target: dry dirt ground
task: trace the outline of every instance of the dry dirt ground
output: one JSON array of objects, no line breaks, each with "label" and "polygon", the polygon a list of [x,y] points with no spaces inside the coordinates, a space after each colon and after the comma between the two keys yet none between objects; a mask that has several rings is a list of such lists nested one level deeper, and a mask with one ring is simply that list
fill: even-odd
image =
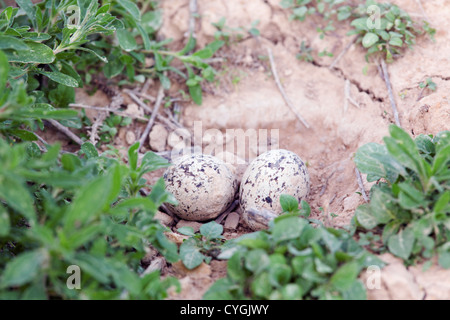
[{"label": "dry dirt ground", "polygon": [[[229,27],[249,27],[253,21],[259,20],[260,37],[246,37],[218,54],[225,61],[214,65],[220,74],[217,83],[206,85],[202,107],[189,102],[182,104],[181,123],[192,132],[195,121],[201,121],[203,130],[214,128],[224,132],[228,129],[279,129],[279,147],[296,152],[308,165],[312,188],[307,200],[312,206],[313,214],[331,226],[343,226],[348,224],[357,206],[363,202],[355,173],[354,154],[359,147],[368,142],[381,142],[394,120],[385,84],[375,63],[366,64],[365,53],[359,45],[353,45],[332,70],[329,66],[352,40],[346,34],[349,29],[348,22],[336,24],[336,30],[321,40],[316,30],[321,19],[310,18],[305,22],[289,21],[289,12],[279,6],[279,0],[213,0],[198,0],[197,39],[200,47],[213,40],[216,29],[212,24],[224,16]],[[426,16],[437,30],[435,43],[425,36],[418,38],[414,48],[388,66],[402,126],[414,136],[421,134],[433,134],[450,128],[450,107],[447,95],[450,88],[450,34],[448,30],[450,13],[450,6],[447,0],[422,0]],[[383,289],[369,294],[370,298],[405,298],[416,299],[433,298],[450,299],[450,274],[442,275],[437,265],[426,274],[418,271],[420,267],[407,269],[390,257],[385,257],[393,271],[383,278]],[[199,299],[215,279],[225,275],[225,262],[213,261],[210,266],[204,265],[191,272],[178,265],[164,267],[166,274],[173,274],[182,280],[183,292],[172,299]],[[164,22],[159,37],[173,38],[172,49],[179,49],[185,44],[189,18],[189,0],[163,0],[161,4],[164,15]],[[311,127],[307,129],[286,105],[271,74],[266,49],[272,49],[280,80],[298,113],[304,117]],[[424,14],[414,0],[393,1],[410,13],[413,19],[422,20]],[[126,133],[131,130],[139,138],[143,124],[135,124],[120,131],[115,143],[118,148],[127,148]],[[302,40],[312,48],[314,61],[310,63],[296,59]],[[437,85],[437,91],[424,91],[422,99],[418,100],[421,90],[418,83],[430,77]],[[93,105],[104,99],[101,92],[92,97],[78,91],[78,99]],[[227,238],[234,237],[250,231],[241,223],[236,230],[226,231]],[[254,148],[238,155],[248,161],[257,156],[259,151]],[[360,107],[345,103],[345,84],[350,86],[350,95]],[[317,53],[324,50],[333,53],[334,57],[319,57]],[[149,87],[148,94],[156,95],[157,86]],[[171,93],[176,94],[179,87],[174,80],[175,85]],[[150,177],[154,181],[162,172],[158,172]],[[370,185],[366,183],[364,189],[368,192]],[[367,65],[367,74],[362,72]],[[125,97],[127,103],[132,103]]]}]

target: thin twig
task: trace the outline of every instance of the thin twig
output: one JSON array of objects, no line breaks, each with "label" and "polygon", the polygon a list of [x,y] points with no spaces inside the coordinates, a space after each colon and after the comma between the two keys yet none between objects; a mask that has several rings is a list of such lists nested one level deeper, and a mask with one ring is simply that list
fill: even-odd
[{"label": "thin twig", "polygon": [[228,210],[225,211],[216,218],[215,221],[216,223],[221,224],[221,223],[228,215],[230,213],[236,208],[240,201],[236,200],[226,209]]},{"label": "thin twig", "polygon": [[[128,94],[132,100],[138,104],[140,106],[146,111],[151,114],[153,114],[153,113],[152,109],[145,104],[133,91],[126,89],[123,91]],[[168,119],[158,114],[156,116],[158,120],[165,123],[170,129],[175,130],[181,127],[177,124],[172,122]]]},{"label": "thin twig", "polygon": [[50,144],[40,136],[38,134],[34,133],[34,134],[42,144],[42,146],[40,146],[38,145],[41,151],[46,152],[47,152],[47,150],[46,146],[47,146]]},{"label": "thin twig", "polygon": [[198,15],[198,13],[197,0],[190,0],[189,3],[189,14],[190,12],[189,21],[188,32],[187,37],[191,37],[192,36],[195,40],[196,36],[195,32],[196,28],[196,19]]},{"label": "thin twig", "polygon": [[134,93],[138,96],[144,99],[149,100],[149,101],[154,103],[156,100],[156,98],[148,94],[143,92],[135,91],[134,92],[130,90],[126,89],[124,89],[129,91],[133,93]]},{"label": "thin twig", "polygon": [[350,82],[348,79],[345,81],[344,92],[344,113],[346,113],[348,109],[349,102],[350,90]]},{"label": "thin twig", "polygon": [[342,58],[356,41],[358,37],[359,36],[355,36],[347,45],[336,58],[331,64],[329,67],[330,70],[334,68],[335,66]]},{"label": "thin twig", "polygon": [[323,195],[325,192],[327,188],[329,180],[334,174],[336,172],[336,168],[326,179],[326,180],[323,186],[322,185],[321,193],[320,191],[319,196],[323,196]]},{"label": "thin twig", "polygon": [[56,128],[67,136],[76,143],[80,145],[80,147],[83,143],[83,141],[77,136],[67,128],[55,120],[51,119],[47,120]]},{"label": "thin twig", "polygon": [[348,109],[348,102],[352,103],[352,104],[358,108],[360,108],[360,105],[351,97],[350,92],[350,81],[347,79],[346,78],[345,85],[344,93],[345,95],[344,110],[344,114]]},{"label": "thin twig", "polygon": [[124,117],[128,117],[134,119],[142,120],[147,122],[150,119],[140,116],[138,116],[127,113],[128,112],[113,109],[107,108],[98,107],[80,104],[69,104],[69,107],[76,108],[89,109],[101,111],[110,112]]},{"label": "thin twig", "polygon": [[355,167],[355,172],[357,177],[357,181],[362,195],[365,201],[365,202],[369,202],[369,199],[365,191],[361,175],[358,169],[356,168]]},{"label": "thin twig", "polygon": [[385,59],[380,59],[381,61],[381,66],[383,74],[383,77],[387,87],[390,101],[391,102],[391,106],[393,110],[395,122],[397,126],[401,127],[399,116],[396,104],[392,90],[392,88],[386,64],[384,60]]},{"label": "thin twig", "polygon": [[430,22],[431,21],[428,17],[422,5],[421,0],[416,0],[417,3],[420,9],[423,16],[427,22]]},{"label": "thin twig", "polygon": [[267,48],[268,53],[270,61],[271,68],[275,81],[282,96],[284,100],[287,105],[296,116],[300,122],[302,122],[305,127],[309,129],[310,127],[308,123],[306,121],[295,109],[291,101],[285,92],[283,87],[279,79],[274,60],[272,52],[270,48]]},{"label": "thin twig", "polygon": [[140,93],[145,94],[148,90],[150,86],[153,82],[154,81],[150,78],[148,78],[147,81],[146,81],[141,89]]},{"label": "thin twig", "polygon": [[162,85],[160,85],[160,86],[155,104],[152,114],[148,123],[140,139],[140,144],[138,149],[138,153],[139,152],[148,136],[152,127],[154,123],[160,107],[162,103],[164,96],[164,89]]}]

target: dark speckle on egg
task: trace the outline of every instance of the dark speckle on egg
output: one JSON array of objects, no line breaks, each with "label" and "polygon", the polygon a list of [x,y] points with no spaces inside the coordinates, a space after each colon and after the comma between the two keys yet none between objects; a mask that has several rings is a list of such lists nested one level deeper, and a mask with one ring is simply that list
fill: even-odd
[{"label": "dark speckle on egg", "polygon": [[[243,183],[240,190],[240,204],[244,213],[248,208],[265,209],[271,210],[277,214],[282,214],[282,210],[279,200],[281,194],[288,194],[297,198],[299,202],[307,196],[310,186],[310,181],[306,166],[300,157],[291,151],[281,149],[279,150],[272,150],[265,153],[256,158],[248,167],[242,178]],[[246,221],[248,225],[252,228],[252,221]],[[244,220],[248,216],[244,214]]]},{"label": "dark speckle on egg", "polygon": [[213,156],[200,154],[186,155],[178,158],[172,166],[167,169],[163,176],[166,184],[166,190],[172,193],[179,202],[178,206],[167,204],[167,207],[175,214],[184,220],[203,221],[214,219],[219,215],[232,203],[237,187],[237,183],[234,175],[223,161]]}]

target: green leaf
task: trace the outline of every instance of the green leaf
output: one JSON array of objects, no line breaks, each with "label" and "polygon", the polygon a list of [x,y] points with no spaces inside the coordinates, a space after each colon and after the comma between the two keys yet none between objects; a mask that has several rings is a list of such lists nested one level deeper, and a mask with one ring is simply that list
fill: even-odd
[{"label": "green leaf", "polygon": [[55,56],[52,49],[45,45],[40,43],[27,41],[26,43],[29,49],[25,50],[20,50],[16,51],[12,50],[6,50],[5,52],[10,62],[31,63],[46,64],[50,64],[55,60]]},{"label": "green leaf", "polygon": [[26,130],[18,129],[12,129],[8,131],[10,132],[9,133],[17,137],[23,141],[34,141],[38,140],[37,136],[32,132]]},{"label": "green leaf", "polygon": [[436,175],[442,172],[447,172],[450,160],[450,144],[448,145],[440,148],[435,157],[433,163],[432,170],[434,175]]},{"label": "green leaf", "polygon": [[140,11],[136,4],[133,2],[129,0],[118,0],[117,2],[130,14],[135,21],[139,22],[141,19]]},{"label": "green leaf", "polygon": [[[0,97],[3,95],[6,84],[8,79],[9,69],[10,67],[6,56],[0,49]],[[1,44],[1,40],[0,38],[0,42]]]},{"label": "green leaf", "polygon": [[362,42],[362,43],[365,48],[369,48],[370,47],[379,41],[379,36],[374,33],[369,32],[363,37]]},{"label": "green leaf", "polygon": [[270,259],[268,255],[265,250],[261,249],[255,249],[246,254],[245,261],[245,267],[256,274],[265,269],[269,267],[270,263]]},{"label": "green leaf", "polygon": [[92,50],[88,48],[82,47],[78,47],[77,50],[80,50],[88,52],[95,55],[98,58],[103,62],[106,63],[108,63],[108,59],[106,57],[102,56],[93,50]]},{"label": "green leaf", "polygon": [[90,181],[79,189],[65,216],[65,230],[73,230],[77,224],[83,224],[94,219],[101,211],[107,203],[110,192],[112,190],[111,181],[111,174],[102,176]]},{"label": "green leaf", "polygon": [[4,207],[0,204],[0,237],[5,237],[9,235],[10,229],[10,220],[8,212],[6,211]]},{"label": "green leaf", "polygon": [[389,238],[388,243],[388,247],[391,252],[395,255],[405,260],[408,259],[411,254],[413,247],[415,239],[414,234],[412,230],[408,228],[399,231],[398,235],[393,235]]},{"label": "green leaf", "polygon": [[333,275],[330,280],[330,282],[334,287],[340,291],[344,291],[350,289],[353,285],[359,273],[359,268],[357,262],[350,262],[341,266]]},{"label": "green leaf", "polygon": [[4,201],[7,205],[16,210],[32,222],[36,220],[36,216],[33,203],[33,199],[27,189],[20,180],[15,177],[11,177],[8,175],[4,175],[0,174],[0,200]]},{"label": "green leaf", "polygon": [[359,18],[354,20],[351,22],[351,26],[355,27],[358,31],[364,30],[368,30],[367,23],[367,18],[366,18],[362,17],[364,18]]},{"label": "green leaf", "polygon": [[251,290],[253,294],[257,297],[261,297],[266,298],[269,296],[272,291],[272,286],[270,283],[269,274],[266,272],[264,272],[255,277],[255,278],[251,284]]},{"label": "green leaf", "polygon": [[147,33],[143,27],[138,23],[137,22],[136,26],[138,30],[141,35],[143,41],[144,47],[145,50],[149,50],[151,49],[151,45],[149,37]]},{"label": "green leaf", "polygon": [[19,255],[10,261],[6,266],[2,275],[0,285],[1,288],[4,288],[12,286],[20,286],[34,280],[35,277],[38,276],[39,271],[42,267],[44,262],[48,259],[46,251],[40,249],[26,252]]},{"label": "green leaf", "polygon": [[198,83],[197,85],[188,87],[190,95],[192,99],[197,105],[201,105],[202,103],[202,89],[200,85]]},{"label": "green leaf", "polygon": [[439,252],[438,262],[441,267],[445,269],[450,269],[450,252],[441,252],[440,254]]},{"label": "green leaf", "polygon": [[280,197],[280,203],[282,208],[284,212],[294,212],[298,211],[298,199],[290,195],[284,194],[283,193]]},{"label": "green leaf", "polygon": [[188,226],[184,226],[177,229],[177,232],[183,235],[190,236],[194,236],[195,234],[194,228]]},{"label": "green leaf", "polygon": [[246,273],[244,268],[242,264],[242,260],[244,253],[240,251],[236,251],[233,255],[228,261],[227,266],[227,272],[229,277],[234,281],[243,281],[246,277]]},{"label": "green leaf", "polygon": [[290,267],[288,265],[284,264],[275,264],[269,271],[269,278],[272,285],[277,286],[283,286],[289,283],[290,280],[292,275],[292,271]]},{"label": "green leaf", "polygon": [[96,158],[99,156],[98,152],[93,144],[89,142],[85,142],[81,147],[81,151],[85,154],[87,159]]},{"label": "green leaf", "polygon": [[299,238],[304,228],[308,223],[304,219],[296,217],[290,217],[276,222],[273,228],[272,234],[275,241],[278,243],[285,240],[294,239]]},{"label": "green leaf", "polygon": [[176,244],[173,242],[168,240],[162,231],[158,231],[156,235],[157,244],[159,245],[155,246],[158,250],[169,262],[173,263],[179,260],[178,252],[178,248]]},{"label": "green leaf", "polygon": [[140,143],[139,141],[135,143],[128,149],[128,159],[129,165],[132,170],[136,170],[137,169],[138,153],[138,149],[140,145]]},{"label": "green leaf", "polygon": [[400,163],[406,167],[418,173],[423,176],[427,175],[426,174],[423,163],[424,160],[420,157],[418,150],[416,145],[410,136],[402,129],[394,125],[390,125],[389,130],[392,137],[385,137],[384,140],[387,148],[390,154]]},{"label": "green leaf", "polygon": [[30,20],[33,24],[34,28],[36,28],[36,8],[34,4],[33,4],[31,0],[16,0],[16,2],[20,7],[26,14],[29,18]]},{"label": "green leaf", "polygon": [[398,209],[395,204],[395,200],[389,193],[385,192],[379,188],[374,188],[371,197],[370,201],[371,201],[370,205],[371,211],[372,216],[377,220],[377,224],[385,224],[392,220],[392,219],[397,218],[395,214]]},{"label": "green leaf", "polygon": [[359,224],[368,230],[372,229],[378,225],[378,223],[377,219],[373,216],[370,205],[366,204],[363,204],[358,207],[355,212],[355,215],[357,219]]},{"label": "green leaf", "polygon": [[186,268],[191,269],[193,269],[200,265],[203,261],[205,257],[204,256],[200,251],[200,250],[196,245],[195,239],[194,238],[190,238],[186,240],[180,245],[180,257],[184,264]]},{"label": "green leaf", "polygon": [[44,71],[39,71],[40,74],[44,75],[54,81],[63,85],[70,87],[78,87],[79,85],[78,81],[72,77],[70,76],[57,71],[50,72]]},{"label": "green leaf", "polygon": [[357,280],[353,282],[352,286],[348,289],[342,292],[343,296],[343,299],[348,300],[366,300],[367,298],[366,290],[364,284],[359,280]]},{"label": "green leaf", "polygon": [[136,49],[137,45],[136,41],[132,33],[125,29],[120,29],[116,31],[116,34],[119,44],[123,50],[128,51],[132,51]]},{"label": "green leaf", "polygon": [[87,273],[93,277],[101,283],[106,283],[110,282],[111,268],[108,263],[107,257],[92,255],[94,254],[90,254],[83,252],[79,252],[74,258],[70,259],[74,264],[79,266],[83,273]]},{"label": "green leaf", "polygon": [[200,233],[208,240],[220,238],[223,231],[223,227],[222,225],[215,222],[216,221],[211,221],[211,222],[204,224],[200,227]]},{"label": "green leaf", "polygon": [[142,159],[140,169],[139,169],[142,174],[142,172],[144,173],[153,171],[170,166],[170,163],[164,158],[160,156],[155,153],[150,151],[146,153]]},{"label": "green leaf", "polygon": [[0,36],[0,49],[4,49],[21,50],[28,50],[28,46],[26,45],[24,41],[11,36],[1,35]]},{"label": "green leaf", "polygon": [[401,47],[403,46],[403,42],[401,38],[395,37],[393,37],[389,42],[390,45],[394,46]]},{"label": "green leaf", "polygon": [[396,181],[399,174],[404,176],[406,175],[406,171],[404,167],[389,155],[387,148],[385,146],[375,143],[369,143],[364,145],[357,150],[354,161],[359,170],[363,173],[367,174],[367,180],[370,182],[384,178],[393,183]]},{"label": "green leaf", "polygon": [[288,300],[301,300],[303,295],[302,287],[300,285],[291,283],[283,287],[282,290],[283,299]]}]

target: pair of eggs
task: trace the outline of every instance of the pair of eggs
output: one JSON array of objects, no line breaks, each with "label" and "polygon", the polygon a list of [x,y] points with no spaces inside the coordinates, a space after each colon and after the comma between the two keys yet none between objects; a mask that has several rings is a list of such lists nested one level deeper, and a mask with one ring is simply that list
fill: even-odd
[{"label": "pair of eggs", "polygon": [[[168,205],[169,209],[181,219],[196,221],[207,221],[215,218],[227,209],[234,200],[238,185],[236,178],[232,170],[220,159],[210,155],[195,154],[179,157],[172,166],[168,168],[164,175],[166,190],[172,193],[179,202],[177,206]],[[279,214],[282,210],[279,201],[281,194],[288,194],[296,197],[299,201],[305,198],[309,191],[310,181],[306,166],[300,157],[291,151],[280,149],[265,152],[252,161],[242,177],[239,193],[240,203],[243,214],[243,219],[250,228],[257,229],[247,215],[250,209],[267,209]]]}]

